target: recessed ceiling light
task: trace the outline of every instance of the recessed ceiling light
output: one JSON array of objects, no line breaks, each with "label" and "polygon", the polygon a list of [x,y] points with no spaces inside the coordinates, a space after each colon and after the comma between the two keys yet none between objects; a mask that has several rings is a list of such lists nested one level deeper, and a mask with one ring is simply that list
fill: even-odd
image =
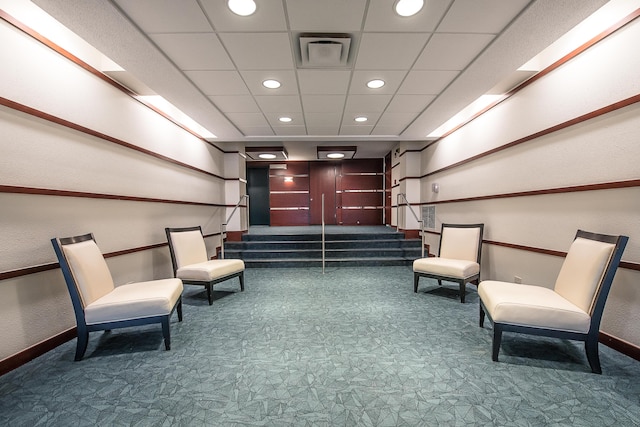
[{"label": "recessed ceiling light", "polygon": [[403,17],[407,17],[412,16],[416,14],[423,8],[424,4],[424,0],[397,0],[394,6],[394,9],[397,14]]},{"label": "recessed ceiling light", "polygon": [[279,81],[271,79],[269,79],[262,82],[263,86],[270,89],[276,89],[280,87],[281,85],[281,83]]},{"label": "recessed ceiling light", "polygon": [[354,120],[357,122],[365,122],[369,119],[367,117],[363,116],[358,116],[357,118],[356,116]]},{"label": "recessed ceiling light", "polygon": [[386,83],[382,80],[378,79],[373,79],[375,80],[372,80],[367,83],[367,87],[374,89],[377,89],[383,87],[385,84]]},{"label": "recessed ceiling light", "polygon": [[275,159],[276,157],[276,155],[275,154],[267,153],[262,153],[257,157],[264,159]]},{"label": "recessed ceiling light", "polygon": [[252,0],[228,0],[227,4],[230,10],[234,13],[240,16],[247,16],[251,15],[255,12],[256,8],[256,3]]},{"label": "recessed ceiling light", "polygon": [[279,122],[288,123],[292,121],[292,118],[288,117],[281,117],[277,120],[281,121]]},{"label": "recessed ceiling light", "polygon": [[327,156],[327,158],[336,159],[344,158],[346,156],[342,153],[328,153]]}]

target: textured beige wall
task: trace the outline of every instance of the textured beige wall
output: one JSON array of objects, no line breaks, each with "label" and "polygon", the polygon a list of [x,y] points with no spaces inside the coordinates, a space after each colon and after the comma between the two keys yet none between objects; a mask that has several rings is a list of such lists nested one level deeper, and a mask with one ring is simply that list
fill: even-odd
[{"label": "textured beige wall", "polygon": [[[634,104],[435,175],[422,180],[422,203],[446,200],[640,179],[638,132],[640,128],[640,105]],[[637,77],[640,61],[636,47],[640,40],[640,23],[635,21],[589,50],[533,83],[504,102],[422,153],[422,174],[428,173],[591,112],[640,93],[640,81]],[[601,233],[626,235],[631,238],[622,259],[634,263],[640,262],[640,187],[518,197],[436,205],[437,227],[443,222],[482,222],[486,224],[485,239],[501,242],[566,252],[578,228]],[[524,283],[552,286],[563,258],[484,244],[482,278],[513,281],[515,275],[522,277]],[[640,347],[640,271],[619,269],[606,306],[601,330]],[[434,254],[437,250],[437,235],[428,237]],[[430,191],[432,182],[440,183],[440,191],[437,195]]]},{"label": "textured beige wall", "polygon": [[[0,107],[0,184],[6,185],[224,205],[237,202],[225,200],[225,191],[240,181],[225,181],[225,156],[229,156],[180,128],[115,88],[2,21],[0,25],[0,92],[3,97],[214,174],[221,178],[192,170],[86,134],[4,107]],[[202,225],[205,233],[218,233],[226,208],[183,204],[0,193],[0,271],[4,272],[56,262],[50,238],[93,232],[100,248],[105,253],[165,243],[164,227]],[[0,330],[0,361],[76,326],[71,304],[60,270],[53,270],[0,281],[0,310],[3,326]],[[162,247],[107,259],[116,283],[170,277],[171,271],[168,247]],[[245,161],[236,159],[229,177],[238,178]],[[211,255],[219,243],[218,236],[206,239]]]}]

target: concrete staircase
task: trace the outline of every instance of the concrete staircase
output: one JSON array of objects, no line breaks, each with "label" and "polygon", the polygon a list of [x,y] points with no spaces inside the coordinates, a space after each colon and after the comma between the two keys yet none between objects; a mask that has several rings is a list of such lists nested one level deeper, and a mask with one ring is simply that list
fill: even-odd
[{"label": "concrete staircase", "polygon": [[[420,239],[406,239],[404,234],[391,230],[381,233],[333,233],[325,235],[325,266],[386,266],[411,265],[414,259],[421,258]],[[320,233],[304,232],[299,234],[275,234],[263,235],[244,234],[241,242],[225,242],[225,258],[243,259],[247,267],[322,267],[322,238]]]}]

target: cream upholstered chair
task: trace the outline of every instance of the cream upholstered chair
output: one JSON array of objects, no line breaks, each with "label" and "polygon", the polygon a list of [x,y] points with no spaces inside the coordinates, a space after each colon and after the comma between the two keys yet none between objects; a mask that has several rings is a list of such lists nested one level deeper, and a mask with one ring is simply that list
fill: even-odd
[{"label": "cream upholstered chair", "polygon": [[484,224],[442,224],[438,256],[416,259],[413,264],[414,278],[414,292],[417,292],[419,279],[421,277],[437,279],[439,286],[444,281],[455,282],[459,284],[461,302],[465,303],[466,283],[479,280],[480,272],[480,262]]},{"label": "cream upholstered chair", "polygon": [[245,266],[242,260],[234,259],[209,260],[202,232],[200,226],[181,228],[165,228],[170,250],[174,273],[175,277],[180,278],[184,284],[197,285],[206,287],[209,305],[213,304],[212,288],[214,284],[236,277],[239,277],[241,291],[244,291],[244,274]]},{"label": "cream upholstered chair", "polygon": [[564,261],[553,288],[496,281],[483,281],[479,284],[480,308],[479,325],[483,327],[485,313],[493,323],[493,337],[492,360],[497,361],[503,331],[555,337],[564,339],[584,341],[587,358],[593,373],[601,373],[601,369],[598,351],[599,327],[606,300],[616,271],[628,240],[627,236],[610,236],[578,230],[575,238]]},{"label": "cream upholstered chair", "polygon": [[77,324],[77,344],[75,360],[81,360],[85,353],[88,343],[89,331],[108,330],[146,324],[161,323],[166,351],[170,349],[170,318],[175,309],[178,314],[178,319],[182,322],[182,311],[181,298],[183,286],[179,279],[165,279],[133,283],[115,286],[110,271],[91,233],[79,236],[63,238],[55,238],[51,240],[69,291],[73,306]]}]

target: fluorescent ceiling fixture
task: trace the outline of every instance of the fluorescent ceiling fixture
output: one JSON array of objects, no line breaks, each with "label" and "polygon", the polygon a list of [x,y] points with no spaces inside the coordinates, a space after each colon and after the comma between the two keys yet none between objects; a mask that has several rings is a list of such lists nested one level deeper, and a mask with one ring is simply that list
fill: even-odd
[{"label": "fluorescent ceiling fixture", "polygon": [[153,95],[151,96],[135,96],[142,102],[151,105],[165,114],[173,120],[196,134],[202,138],[217,138],[215,135],[196,122],[161,96],[157,95]]},{"label": "fluorescent ceiling fixture", "polygon": [[407,17],[412,16],[416,14],[423,8],[424,4],[424,0],[397,0],[394,6],[394,9],[397,14],[403,17]]},{"label": "fluorescent ceiling fixture", "polygon": [[256,8],[256,3],[252,0],[228,0],[227,4],[230,10],[234,13],[241,16],[247,16],[251,15],[255,12]]},{"label": "fluorescent ceiling fixture", "polygon": [[340,159],[345,157],[346,156],[342,153],[329,153],[326,155],[328,158],[335,159]]},{"label": "fluorescent ceiling fixture", "polygon": [[474,117],[478,113],[489,106],[503,98],[504,95],[500,94],[501,95],[483,95],[462,110],[442,125],[428,135],[426,137],[432,137],[439,138],[455,128],[465,123]]},{"label": "fluorescent ceiling fixture", "polygon": [[362,116],[360,116],[353,119],[357,122],[366,122],[368,119],[369,118]]},{"label": "fluorescent ceiling fixture", "polygon": [[372,80],[367,83],[367,87],[374,89],[377,89],[383,87],[385,84],[386,83],[382,80],[378,79],[373,79],[375,80]]},{"label": "fluorescent ceiling fixture", "polygon": [[541,71],[552,64],[609,28],[622,19],[636,10],[640,6],[640,2],[627,0],[611,0],[576,26],[518,69],[521,71]]},{"label": "fluorescent ceiling fixture", "polygon": [[271,79],[269,79],[262,82],[263,86],[270,89],[276,89],[280,87],[281,85],[281,83],[279,81]]},{"label": "fluorescent ceiling fixture", "polygon": [[260,153],[258,157],[264,159],[275,159],[276,157],[276,155],[274,154],[266,153],[262,153],[261,155]]},{"label": "fluorescent ceiling fixture", "polygon": [[292,121],[292,118],[288,117],[281,117],[277,120],[281,121],[279,122],[288,123]]},{"label": "fluorescent ceiling fixture", "polygon": [[284,182],[293,182],[293,177],[291,176],[285,176],[284,178]]}]

